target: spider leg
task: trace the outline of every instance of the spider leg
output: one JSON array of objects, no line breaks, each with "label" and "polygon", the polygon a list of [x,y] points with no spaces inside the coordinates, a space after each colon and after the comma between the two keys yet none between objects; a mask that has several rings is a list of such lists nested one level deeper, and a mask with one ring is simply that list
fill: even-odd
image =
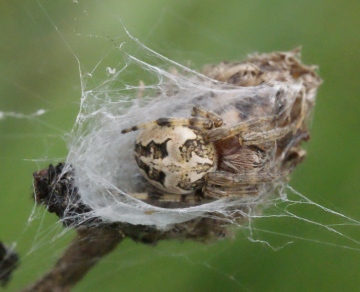
[{"label": "spider leg", "polygon": [[269,116],[257,118],[242,122],[232,126],[224,126],[213,129],[207,132],[207,136],[210,142],[211,141],[212,142],[227,138],[231,136],[237,135],[243,132],[250,132],[253,128],[262,126],[266,124],[274,122],[277,118],[277,116],[273,115],[274,116]]},{"label": "spider leg", "polygon": [[190,118],[160,118],[156,120],[136,125],[130,128],[124,129],[120,132],[123,134],[145,128],[147,127],[160,126],[168,127],[173,126],[192,126],[201,129],[208,130],[212,128],[214,124],[212,120],[206,118],[198,117],[192,117]]},{"label": "spider leg", "polygon": [[255,145],[263,143],[270,141],[275,141],[283,137],[289,133],[294,129],[293,125],[288,125],[290,126],[287,126],[266,131],[260,132],[244,132],[239,135],[239,138],[240,144],[245,145]]},{"label": "spider leg", "polygon": [[207,133],[207,137],[211,143],[212,142],[224,139],[232,136],[239,135],[239,141],[241,145],[256,145],[267,142],[271,141],[275,141],[285,136],[294,129],[294,125],[289,125],[284,127],[274,128],[270,130],[265,130],[261,131],[257,130],[252,130],[252,128],[258,127],[264,123],[273,122],[276,118],[276,116],[270,116],[266,117],[260,118],[254,120],[241,123],[233,126],[227,127],[221,127],[209,130]]},{"label": "spider leg", "polygon": [[222,171],[217,171],[215,172],[211,172],[207,174],[207,184],[228,187],[235,187],[239,186],[256,184],[269,182],[280,179],[284,177],[290,173],[287,172],[276,174],[269,172],[259,173],[255,172],[249,173],[235,173],[235,174]]},{"label": "spider leg", "polygon": [[208,173],[208,177],[206,185],[203,188],[203,194],[205,198],[217,199],[226,198],[248,198],[256,196],[259,193],[263,183],[268,183],[282,178],[286,176],[289,172],[278,174],[274,174],[269,172],[265,173],[250,173],[234,174],[222,171]]},{"label": "spider leg", "polygon": [[154,194],[145,192],[143,193],[133,193],[127,194],[133,198],[155,206],[162,207],[181,208],[198,205],[206,202],[202,197],[196,194],[189,194],[185,195],[175,194],[164,194],[160,193]]},{"label": "spider leg", "polygon": [[194,117],[201,117],[209,119],[212,121],[213,121],[214,127],[220,127],[223,123],[223,121],[221,117],[215,113],[204,108],[199,106],[195,106],[194,108],[193,106],[192,114],[190,114]]},{"label": "spider leg", "polygon": [[215,199],[230,198],[250,198],[256,196],[259,192],[259,185],[254,184],[256,185],[245,185],[238,187],[234,188],[230,187],[219,187],[210,185],[206,185],[203,189],[203,193],[205,198]]}]

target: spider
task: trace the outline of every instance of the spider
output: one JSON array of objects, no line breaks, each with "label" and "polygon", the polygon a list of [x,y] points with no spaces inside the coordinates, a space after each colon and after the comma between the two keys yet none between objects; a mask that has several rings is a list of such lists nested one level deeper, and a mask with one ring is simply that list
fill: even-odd
[{"label": "spider", "polygon": [[[266,150],[258,146],[272,143],[290,133],[293,129],[292,124],[281,127],[274,127],[266,130],[264,125],[276,122],[277,115],[254,118],[231,126],[224,125],[222,118],[217,114],[199,106],[194,106],[190,118],[162,118],[125,129],[120,133],[124,134],[133,131],[141,130],[136,139],[135,148],[135,159],[141,173],[147,181],[162,193],[162,200],[172,201],[189,199],[189,195],[194,194],[198,198],[214,200],[224,198],[244,197],[258,192],[258,185],[283,178],[286,174],[273,172],[267,167],[268,159]],[[145,200],[146,196],[142,194],[130,194],[134,197]]]}]

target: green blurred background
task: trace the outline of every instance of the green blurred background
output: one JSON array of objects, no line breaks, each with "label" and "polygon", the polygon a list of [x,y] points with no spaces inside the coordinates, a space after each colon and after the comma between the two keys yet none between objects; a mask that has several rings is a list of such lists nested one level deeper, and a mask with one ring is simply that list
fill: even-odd
[{"label": "green blurred background", "polygon": [[[91,72],[98,62],[113,68],[122,62],[122,55],[114,49],[116,44],[127,41],[122,24],[139,40],[165,56],[184,64],[190,60],[195,68],[225,60],[242,60],[247,53],[292,49],[301,45],[303,49],[303,61],[308,64],[318,64],[324,83],[319,91],[312,127],[312,138],[307,146],[308,158],[295,172],[291,184],[295,189],[317,203],[360,221],[359,209],[360,107],[360,87],[358,82],[360,37],[360,2],[347,0],[315,1],[306,0],[246,1],[189,1],[141,0],[123,1],[23,1],[18,0],[0,2],[0,111],[30,114],[42,109],[48,111],[45,115],[33,118],[8,117],[0,121],[0,239],[9,244],[15,243],[23,261],[8,288],[12,292],[32,282],[50,268],[74,234],[72,230],[63,233],[55,217],[34,206],[31,197],[32,172],[44,168],[49,164],[64,160],[67,154],[66,135],[72,128],[79,106],[81,90],[77,57],[84,72]],[[254,222],[253,235],[247,230],[239,231],[235,239],[208,245],[185,242],[163,242],[154,248],[126,241],[86,276],[74,291],[331,291],[360,291],[360,248],[359,223],[326,213],[315,207],[300,206],[296,211],[298,215],[323,224],[341,224],[335,227],[349,238],[335,234],[315,225],[291,219],[287,220],[260,219]],[[269,242],[273,248],[261,243],[248,240],[249,236],[253,239]],[[137,81],[134,72],[129,72],[128,79]]]}]

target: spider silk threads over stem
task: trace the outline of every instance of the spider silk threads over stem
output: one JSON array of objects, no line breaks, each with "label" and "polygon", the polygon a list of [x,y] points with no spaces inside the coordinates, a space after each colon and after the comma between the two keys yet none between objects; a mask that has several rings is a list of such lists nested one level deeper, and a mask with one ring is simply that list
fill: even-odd
[{"label": "spider silk threads over stem", "polygon": [[114,229],[103,227],[91,227],[81,226],[76,229],[77,235],[65,251],[61,257],[56,263],[52,270],[46,274],[34,284],[22,290],[23,292],[44,291],[71,291],[71,288],[82,279],[91,268],[106,255],[112,251],[121,242],[124,237],[122,233]]}]

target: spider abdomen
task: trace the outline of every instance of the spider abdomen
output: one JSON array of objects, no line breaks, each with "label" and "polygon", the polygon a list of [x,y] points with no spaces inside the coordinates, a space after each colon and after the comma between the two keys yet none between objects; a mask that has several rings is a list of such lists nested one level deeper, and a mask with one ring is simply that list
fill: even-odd
[{"label": "spider abdomen", "polygon": [[217,156],[214,144],[205,140],[203,133],[199,129],[187,125],[167,126],[155,125],[149,129],[143,129],[136,139],[135,154],[136,161],[143,176],[153,185],[164,192],[176,194],[187,194],[192,193],[203,186],[205,182],[205,174],[215,170],[217,166]]}]

